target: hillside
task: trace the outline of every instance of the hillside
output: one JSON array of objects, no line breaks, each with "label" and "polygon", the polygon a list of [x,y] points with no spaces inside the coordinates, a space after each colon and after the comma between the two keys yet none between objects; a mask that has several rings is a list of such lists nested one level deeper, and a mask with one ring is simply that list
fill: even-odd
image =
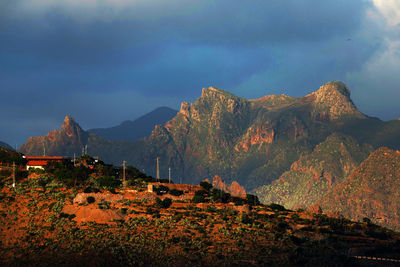
[{"label": "hillside", "polygon": [[[83,147],[88,146],[88,153],[94,156],[99,156],[107,162],[119,165],[125,160],[152,175],[156,176],[156,157],[160,158],[160,177],[168,177],[168,166],[172,171],[172,177],[177,181],[181,180],[186,183],[195,184],[204,179],[219,176],[228,183],[235,180],[249,190],[268,184],[282,176],[284,172],[289,171],[293,163],[312,152],[318,144],[334,133],[342,133],[352,137],[360,144],[368,143],[375,148],[384,145],[393,148],[400,146],[400,121],[383,122],[360,113],[352,102],[349,89],[342,82],[329,82],[314,92],[302,97],[297,98],[284,95],[271,95],[252,100],[243,99],[223,90],[214,87],[204,88],[200,97],[192,104],[184,102],[175,117],[163,125],[157,125],[148,138],[135,142],[111,141],[83,130],[75,124],[55,131],[46,136],[30,138],[19,150],[27,155],[42,155],[44,146],[48,155],[80,155]],[[71,135],[69,128],[76,129]]]},{"label": "hillside", "polygon": [[375,151],[366,159],[345,179],[318,201],[318,204],[324,211],[340,213],[347,218],[351,218],[356,220],[360,220],[365,217],[370,219],[375,223],[400,230],[400,194],[399,190],[400,186],[400,151],[396,151],[382,147]]},{"label": "hillside", "polygon": [[339,184],[360,164],[362,160],[368,156],[372,149],[371,145],[359,145],[354,138],[341,134],[332,134],[323,142],[317,145],[311,153],[303,156],[292,164],[289,171],[285,171],[280,178],[269,185],[263,186],[257,189],[256,192],[260,199],[264,203],[278,203],[288,208],[307,208],[313,205],[317,201],[322,198],[334,187]]},{"label": "hillside", "polygon": [[3,147],[9,149],[13,149],[11,146],[6,143],[0,141],[0,147]]},{"label": "hillside", "polygon": [[156,125],[163,125],[170,120],[176,115],[178,111],[167,107],[160,107],[132,121],[128,120],[124,122],[117,126],[107,128],[103,128],[89,129],[88,132],[93,133],[106,139],[118,141],[136,141],[142,138],[149,136]]},{"label": "hillside", "polygon": [[[135,185],[125,189],[118,186],[114,188],[94,187],[101,179],[88,179],[92,184],[88,187],[68,187],[60,176],[33,174],[19,181],[14,189],[8,180],[0,191],[0,265],[5,266],[41,266],[46,265],[61,266],[361,266],[365,261],[376,266],[395,266],[400,259],[400,234],[367,222],[354,222],[341,218],[332,218],[325,215],[301,211],[289,211],[278,205],[265,206],[261,205],[252,206],[218,202],[194,203],[186,198],[171,200],[173,195],[167,194],[160,196],[153,192],[145,191],[146,186],[141,178],[136,179]],[[374,257],[375,260],[360,259],[355,257]]]}]

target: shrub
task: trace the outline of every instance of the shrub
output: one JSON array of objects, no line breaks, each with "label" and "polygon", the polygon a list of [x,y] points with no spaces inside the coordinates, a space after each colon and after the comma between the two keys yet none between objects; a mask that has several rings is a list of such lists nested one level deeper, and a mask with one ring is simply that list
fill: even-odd
[{"label": "shrub", "polygon": [[90,203],[94,203],[95,202],[95,198],[93,196],[89,196],[88,198],[87,196],[87,201],[90,205]]},{"label": "shrub", "polygon": [[245,224],[249,224],[253,222],[253,221],[246,213],[242,213],[240,219],[241,222]]},{"label": "shrub", "polygon": [[214,202],[218,202],[227,203],[230,198],[230,194],[225,192],[225,191],[218,189],[213,188],[211,192],[211,200]]},{"label": "shrub", "polygon": [[86,187],[84,190],[84,193],[97,193],[101,191],[97,188],[90,187]]},{"label": "shrub", "polygon": [[247,203],[250,205],[259,205],[261,204],[257,196],[251,194],[247,194],[246,197]]},{"label": "shrub", "polygon": [[156,198],[156,206],[160,208],[169,208],[171,205],[172,204],[172,200],[170,198],[166,198],[163,200],[159,199],[161,198]]},{"label": "shrub", "polygon": [[212,184],[205,181],[201,181],[200,184],[200,186],[204,188],[204,190],[208,191],[207,192],[211,190],[213,186],[212,185]]},{"label": "shrub", "polygon": [[286,208],[283,206],[275,203],[271,203],[269,206],[269,208],[270,208],[275,211],[286,211]]},{"label": "shrub", "polygon": [[108,176],[105,176],[98,178],[97,181],[98,186],[105,188],[114,188],[120,186],[121,182],[120,180],[115,179],[115,177]]},{"label": "shrub", "polygon": [[182,190],[173,189],[169,191],[169,194],[175,196],[180,196],[184,193],[183,192]]},{"label": "shrub", "polygon": [[242,205],[246,203],[247,201],[245,199],[238,197],[231,197],[230,200],[232,202],[236,204],[234,205]]},{"label": "shrub", "polygon": [[204,195],[199,195],[195,194],[191,201],[193,203],[205,203],[206,201]]}]

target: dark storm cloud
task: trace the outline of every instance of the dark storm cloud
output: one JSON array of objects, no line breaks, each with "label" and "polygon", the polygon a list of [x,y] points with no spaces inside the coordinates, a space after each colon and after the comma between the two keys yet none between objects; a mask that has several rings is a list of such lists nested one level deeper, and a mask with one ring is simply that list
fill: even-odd
[{"label": "dark storm cloud", "polygon": [[[347,73],[359,69],[380,47],[381,40],[372,43],[370,38],[360,35],[366,10],[370,5],[364,0],[345,1],[287,0],[221,1],[145,0],[130,1],[19,0],[0,2],[0,87],[2,98],[1,116],[5,127],[0,134],[0,140],[20,143],[29,135],[42,134],[59,126],[65,114],[71,114],[86,128],[112,125],[127,119],[131,119],[160,105],[169,105],[177,109],[180,101],[191,101],[200,95],[201,87],[212,85],[232,91],[243,97],[256,97],[266,93],[265,88],[275,89],[277,94],[284,87],[290,95],[304,95],[328,80],[345,80]],[[345,41],[351,37],[353,42]]]}]

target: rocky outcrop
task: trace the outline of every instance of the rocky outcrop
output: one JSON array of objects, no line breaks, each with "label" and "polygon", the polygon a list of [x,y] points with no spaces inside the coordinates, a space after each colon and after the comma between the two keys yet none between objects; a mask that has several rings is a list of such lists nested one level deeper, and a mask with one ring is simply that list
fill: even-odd
[{"label": "rocky outcrop", "polygon": [[263,125],[259,127],[249,127],[249,128],[243,139],[243,141],[241,141],[235,146],[235,150],[239,152],[241,149],[245,152],[247,152],[248,151],[250,147],[257,145],[260,147],[264,144],[271,144],[273,141],[275,137],[275,130],[266,125]]},{"label": "rocky outcrop", "polygon": [[348,117],[365,118],[365,115],[360,112],[356,107],[352,101],[350,97],[350,91],[344,83],[340,82],[329,82],[321,87],[318,91],[312,93],[310,96],[314,98],[314,108],[313,115],[314,119],[319,120],[329,120],[333,121],[347,116]]},{"label": "rocky outcrop", "polygon": [[243,186],[241,186],[238,182],[234,181],[229,185],[224,182],[220,176],[216,175],[217,176],[214,176],[212,184],[214,188],[216,188],[224,191],[231,194],[232,196],[241,197],[246,197],[246,191]]},{"label": "rocky outcrop", "polygon": [[45,136],[34,137],[30,137],[25,144],[23,144],[18,150],[26,155],[33,156],[41,156],[46,155],[57,156],[55,155],[64,156],[70,156],[76,153],[79,155],[88,142],[88,133],[82,130],[78,123],[70,116],[66,116],[60,130],[56,129],[49,133]]},{"label": "rocky outcrop", "polygon": [[326,195],[317,202],[324,211],[338,213],[347,218],[357,220],[361,220],[366,217],[376,224],[382,225],[396,230],[400,230],[400,197],[399,191],[400,185],[400,152],[383,147],[375,151],[366,159],[345,179],[335,187]]},{"label": "rocky outcrop", "polygon": [[71,118],[67,118],[61,130],[54,131],[47,136],[30,138],[20,149],[28,155],[42,155],[45,149],[47,155],[63,155],[67,156],[80,155],[83,147],[88,145],[88,153],[94,156],[98,156],[106,162],[120,165],[124,160],[154,177],[156,176],[155,159],[160,158],[160,177],[168,177],[168,170],[170,166],[174,182],[181,181],[185,183],[197,184],[206,177],[212,177],[216,174],[227,180],[231,181],[233,177],[248,190],[268,184],[282,176],[287,170],[313,176],[315,181],[322,181],[329,186],[334,185],[340,175],[327,169],[329,165],[338,166],[347,173],[355,166],[345,160],[347,153],[337,153],[343,162],[341,163],[331,157],[325,161],[324,171],[317,165],[308,168],[306,163],[292,164],[314,150],[316,145],[321,143],[334,132],[345,132],[360,143],[371,143],[376,147],[384,145],[391,146],[400,145],[400,124],[386,122],[366,117],[357,110],[350,98],[350,90],[341,82],[329,82],[317,91],[305,97],[292,97],[284,95],[272,95],[253,100],[247,100],[215,87],[204,88],[200,97],[192,103],[183,102],[181,108],[174,118],[163,125],[156,126],[149,137],[136,142],[124,142],[110,141],[82,130]]},{"label": "rocky outcrop", "polygon": [[267,203],[278,203],[288,208],[308,208],[313,205],[346,177],[361,163],[361,160],[367,157],[372,149],[371,146],[358,144],[356,140],[348,136],[340,134],[333,134],[323,142],[316,146],[312,152],[308,155],[301,156],[299,160],[295,161],[291,166],[289,171],[283,173],[281,177],[270,185],[260,187],[256,192],[262,202]]}]

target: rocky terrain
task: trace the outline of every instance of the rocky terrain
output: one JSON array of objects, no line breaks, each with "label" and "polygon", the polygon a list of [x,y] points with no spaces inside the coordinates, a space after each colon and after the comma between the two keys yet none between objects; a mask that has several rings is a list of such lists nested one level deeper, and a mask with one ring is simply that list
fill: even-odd
[{"label": "rocky terrain", "polygon": [[[353,138],[361,145],[367,143],[376,148],[384,145],[394,149],[400,145],[400,121],[383,122],[375,118],[371,118],[358,111],[351,100],[349,90],[342,82],[329,82],[316,91],[306,96],[298,98],[282,95],[271,95],[252,100],[246,100],[214,87],[204,88],[200,97],[192,104],[182,103],[180,111],[174,118],[163,125],[157,125],[149,137],[143,140],[135,142],[112,141],[84,131],[70,119],[66,119],[61,130],[56,130],[47,136],[30,138],[19,150],[28,155],[42,155],[44,146],[48,155],[62,155],[71,156],[75,153],[80,155],[83,147],[88,146],[88,153],[94,156],[99,156],[107,162],[119,165],[124,159],[155,177],[155,158],[160,157],[160,171],[162,177],[168,177],[168,166],[172,169],[173,177],[186,183],[197,183],[202,180],[218,175],[228,182],[237,181],[248,190],[269,184],[291,169],[292,164],[313,151],[318,144],[325,141],[327,137],[336,132],[345,134]],[[67,128],[77,129],[69,132]]]},{"label": "rocky terrain", "polygon": [[242,197],[246,197],[246,193],[245,188],[238,183],[239,182],[234,181],[229,185],[224,182],[221,177],[220,177],[216,175],[213,179],[212,184],[214,188],[220,189],[226,192],[231,194],[233,196]]},{"label": "rocky terrain", "polygon": [[361,145],[353,138],[349,136],[335,133],[327,137],[326,140],[317,145],[311,153],[302,156],[290,166],[290,170],[283,173],[281,177],[270,184],[257,189],[256,193],[261,197],[261,201],[265,203],[278,203],[289,208],[308,208],[313,205],[322,198],[334,187],[345,179],[361,162],[365,158],[366,158],[373,149],[371,145]]},{"label": "rocky terrain", "polygon": [[400,188],[400,151],[396,151],[383,147],[373,152],[347,177],[341,182],[336,185],[330,192],[320,199],[317,203],[324,211],[338,213],[347,218],[358,220],[364,218],[368,218],[375,223],[389,227],[396,230],[400,230],[400,193],[398,189]]},{"label": "rocky terrain", "polygon": [[8,179],[4,180],[0,193],[0,265],[5,266],[22,265],[26,266],[51,265],[76,266],[100,265],[115,266],[159,266],[163,265],[186,266],[230,266],[235,265],[258,266],[360,266],[365,263],[377,266],[396,266],[400,253],[400,235],[387,229],[379,227],[368,221],[355,222],[342,218],[333,218],[320,213],[287,210],[279,205],[260,205],[250,206],[216,202],[192,203],[190,199],[168,202],[169,193],[160,197],[155,193],[146,192],[146,184],[125,188],[119,187],[107,190],[103,188],[67,187],[62,179],[46,174],[31,173],[29,177],[19,179],[16,188],[12,187]]},{"label": "rocky terrain", "polygon": [[[400,148],[400,120],[395,120],[386,122],[365,115],[358,111],[350,97],[350,91],[342,82],[330,82],[322,86],[318,90],[303,97],[296,98],[285,95],[270,95],[251,100],[246,100],[214,87],[204,88],[200,97],[192,104],[184,102],[175,117],[163,125],[157,125],[147,138],[134,142],[112,141],[82,130],[74,120],[67,116],[61,129],[53,131],[46,136],[30,138],[19,150],[28,155],[42,155],[45,147],[47,155],[63,155],[72,157],[74,153],[80,155],[83,148],[87,147],[88,153],[101,158],[106,162],[121,165],[123,160],[156,177],[156,158],[160,157],[160,169],[161,177],[168,177],[168,169],[171,168],[173,180],[193,184],[197,184],[206,178],[210,179],[216,175],[229,184],[235,181],[244,186],[245,190],[256,192],[264,203],[276,202],[290,208],[310,208],[348,177],[373,150],[383,146],[393,149]],[[383,207],[382,213],[391,213],[390,207]]]}]

